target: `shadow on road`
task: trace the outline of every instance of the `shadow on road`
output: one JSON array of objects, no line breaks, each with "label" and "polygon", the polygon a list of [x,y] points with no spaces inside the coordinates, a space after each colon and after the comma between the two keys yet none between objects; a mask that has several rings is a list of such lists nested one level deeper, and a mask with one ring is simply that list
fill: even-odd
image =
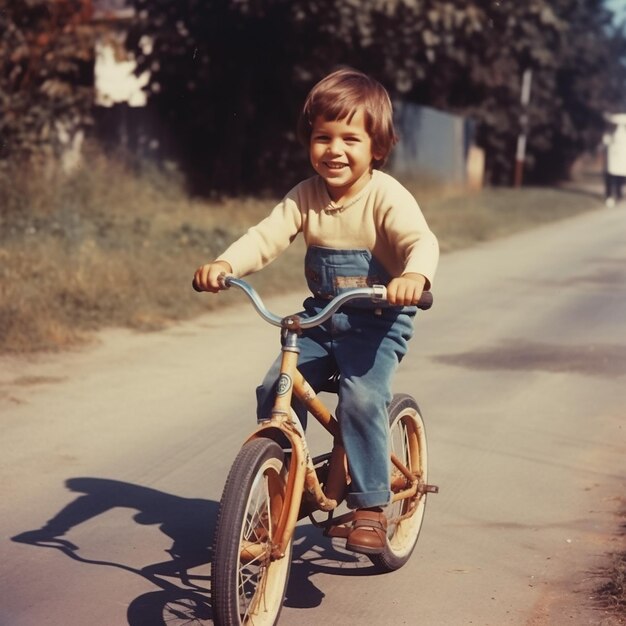
[{"label": "shadow on road", "polygon": [[[11,539],[16,542],[57,549],[78,562],[117,568],[140,575],[161,590],[144,594],[133,601],[128,608],[128,622],[130,626],[156,626],[167,622],[168,617],[185,614],[198,620],[187,623],[210,623],[211,619],[208,566],[206,576],[190,575],[190,569],[210,563],[212,544],[219,503],[213,501],[184,498],[153,489],[119,481],[99,478],[71,478],[66,483],[67,489],[81,494],[38,529],[24,532]],[[69,530],[99,515],[118,507],[138,510],[133,521],[143,525],[158,525],[161,531],[173,541],[168,552],[172,559],[138,568],[110,561],[85,558],[78,553],[80,547],[63,538]],[[161,577],[175,578],[175,583]]]},{"label": "shadow on road", "polygon": [[[169,624],[213,624],[208,566],[212,558],[212,546],[219,504],[213,501],[185,498],[129,483],[101,478],[71,478],[66,483],[67,488],[78,496],[38,529],[26,531],[11,538],[15,542],[56,549],[75,561],[88,564],[117,568],[141,576],[156,586],[157,590],[142,594],[130,603],[127,612],[128,626],[159,626]],[[136,510],[133,520],[140,525],[157,525],[163,534],[171,538],[170,559],[138,568],[112,561],[87,558],[78,553],[81,547],[64,538],[70,530],[117,507]],[[296,528],[292,564],[285,605],[293,608],[310,609],[321,605],[324,595],[312,581],[314,575],[322,573],[343,576],[373,575],[375,570],[368,558],[344,550],[337,541],[324,537],[321,531],[308,524]],[[206,575],[191,574],[190,570],[207,564]],[[85,552],[90,546],[84,545]]]},{"label": "shadow on road", "polygon": [[316,587],[312,579],[316,574],[328,574],[336,576],[369,576],[379,573],[367,557],[346,550],[341,546],[346,540],[332,539],[324,536],[321,531],[310,524],[297,527],[295,536],[291,569],[284,606],[303,609],[309,609],[321,605],[324,595],[322,591]]}]

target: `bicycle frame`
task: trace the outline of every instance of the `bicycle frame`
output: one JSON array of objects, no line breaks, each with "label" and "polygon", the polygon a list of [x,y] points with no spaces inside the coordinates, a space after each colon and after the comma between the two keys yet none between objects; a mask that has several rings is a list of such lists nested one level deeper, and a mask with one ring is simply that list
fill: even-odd
[{"label": "bicycle frame", "polygon": [[[298,316],[290,316],[282,319],[269,313],[244,281],[225,276],[224,286],[236,285],[246,293],[259,313],[266,321],[283,329],[284,339],[281,351],[281,364],[274,405],[269,419],[262,422],[246,441],[262,437],[266,437],[280,441],[281,435],[287,438],[291,446],[291,458],[287,480],[285,504],[282,508],[273,539],[272,559],[282,558],[291,539],[297,522],[303,495],[307,492],[320,511],[331,512],[341,503],[347,484],[347,467],[345,451],[341,441],[339,424],[297,368],[299,350],[297,342],[301,329],[316,325],[323,315],[329,316],[345,302],[338,298],[334,305],[312,318],[303,319]],[[333,447],[330,457],[328,478],[322,488],[311,458],[303,429],[291,406],[291,402],[294,394],[333,438]],[[418,476],[414,474],[392,453],[391,461],[404,478],[396,485],[392,485],[393,495],[392,501],[417,497],[420,493]],[[381,285],[352,291],[348,299],[359,297],[368,297],[375,300],[385,300],[386,290]],[[352,512],[328,522],[326,529],[330,536],[346,536],[347,529],[339,526],[352,520]],[[408,518],[415,509],[413,504],[400,519]]]},{"label": "bicycle frame", "polygon": [[[297,344],[298,329],[287,327],[285,340],[282,350],[282,359],[274,407],[269,420],[262,422],[248,440],[260,437],[268,437],[276,439],[279,432],[287,438],[291,445],[291,459],[286,490],[287,500],[276,528],[274,543],[273,558],[282,558],[293,533],[298,517],[302,495],[305,489],[313,496],[321,510],[330,511],[336,508],[339,502],[339,494],[324,493],[316,474],[302,428],[290,405],[294,393],[303,403],[307,409],[334,438],[332,467],[337,469],[339,460],[343,460],[345,453],[341,444],[338,423],[318,397],[297,368],[298,351]],[[345,485],[346,477],[343,463],[341,463],[342,473],[334,479],[334,492],[343,491],[339,485]],[[298,326],[294,317],[285,319],[285,326],[291,325]]]}]

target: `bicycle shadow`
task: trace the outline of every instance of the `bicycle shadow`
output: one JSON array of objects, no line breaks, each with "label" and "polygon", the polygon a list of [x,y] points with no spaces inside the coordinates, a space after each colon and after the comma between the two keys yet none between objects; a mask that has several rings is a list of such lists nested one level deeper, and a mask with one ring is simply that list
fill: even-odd
[{"label": "bicycle shadow", "polygon": [[[58,550],[68,557],[80,563],[117,568],[141,576],[156,586],[157,590],[140,595],[129,604],[127,614],[128,626],[164,626],[168,619],[207,624],[213,623],[208,565],[212,559],[212,547],[219,503],[214,501],[184,498],[143,486],[110,479],[80,477],[67,480],[65,484],[70,491],[80,494],[38,529],[23,532],[10,539],[15,542]],[[80,547],[63,537],[72,529],[117,507],[136,510],[133,520],[140,525],[158,525],[160,531],[172,540],[172,546],[167,551],[171,558],[139,568],[108,560],[87,558],[79,554]],[[343,550],[340,541],[324,537],[321,531],[309,524],[296,527],[292,564],[284,606],[304,609],[320,606],[325,594],[311,581],[313,575],[321,573],[343,576],[375,575],[376,570],[366,557]],[[207,575],[192,574],[189,570],[206,565]]]},{"label": "bicycle shadow", "polygon": [[[184,498],[150,488],[115,480],[82,477],[66,480],[68,490],[81,494],[38,529],[24,532],[10,538],[15,542],[57,549],[70,558],[82,563],[112,567],[137,574],[155,585],[161,590],[141,595],[129,605],[127,614],[129,626],[155,626],[163,623],[164,605],[184,603],[171,611],[185,610],[210,623],[212,617],[208,569],[212,556],[212,545],[219,503],[214,501]],[[63,537],[71,529],[117,507],[136,510],[133,520],[140,525],[158,525],[160,531],[172,540],[172,546],[167,551],[172,558],[139,568],[112,561],[85,558],[79,554],[79,547]],[[206,575],[191,574],[189,570],[206,565]],[[176,583],[162,578],[174,578]]]},{"label": "bicycle shadow", "polygon": [[346,540],[326,538],[320,529],[316,528],[311,524],[297,526],[294,538],[293,557],[284,606],[301,609],[318,607],[322,602],[325,594],[310,580],[315,574],[325,573],[337,576],[371,576],[379,573],[369,559],[365,556],[351,552],[342,547]]}]

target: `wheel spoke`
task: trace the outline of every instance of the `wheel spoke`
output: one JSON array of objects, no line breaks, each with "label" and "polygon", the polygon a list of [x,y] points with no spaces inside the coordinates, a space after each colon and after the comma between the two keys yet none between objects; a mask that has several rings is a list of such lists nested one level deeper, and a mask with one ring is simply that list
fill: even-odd
[{"label": "wheel spoke", "polygon": [[272,560],[276,520],[280,519],[282,507],[284,503],[288,469],[283,450],[273,441],[266,439],[254,439],[244,445],[237,457],[227,479],[221,504],[215,547],[215,555],[213,564],[214,612],[217,621],[235,626],[273,626],[279,616],[286,588],[291,556],[291,542],[287,545],[284,558]]},{"label": "wheel spoke", "polygon": [[404,394],[395,395],[389,409],[390,441],[390,449],[393,456],[390,476],[392,491],[399,498],[386,507],[387,527],[387,546],[382,554],[369,557],[382,571],[392,571],[402,566],[409,559],[417,540],[422,522],[424,511],[425,495],[418,491],[417,495],[406,497],[407,493],[415,492],[415,477],[421,482],[426,481],[426,443],[421,415],[413,398]]},{"label": "wheel spoke", "polygon": [[[270,519],[269,512],[269,490],[267,473],[257,475],[251,489],[250,502],[245,521],[240,552],[242,556],[239,573],[239,594],[244,623],[253,607],[258,603],[258,597],[262,594],[259,585],[263,583],[264,568],[269,560],[271,541],[271,529],[268,523]],[[244,553],[253,557],[251,558],[243,558]]]}]

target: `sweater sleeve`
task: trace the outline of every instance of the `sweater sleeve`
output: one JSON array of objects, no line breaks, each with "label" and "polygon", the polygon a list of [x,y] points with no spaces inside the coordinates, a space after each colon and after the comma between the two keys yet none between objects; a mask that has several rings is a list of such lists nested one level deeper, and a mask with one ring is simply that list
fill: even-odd
[{"label": "sweater sleeve", "polygon": [[395,197],[393,203],[384,214],[384,230],[389,243],[401,256],[403,267],[402,274],[409,273],[419,273],[426,277],[427,281],[426,288],[430,289],[433,282],[439,258],[439,245],[436,237],[429,227],[419,206],[411,194],[407,192]]},{"label": "sweater sleeve", "polygon": [[241,277],[261,269],[279,256],[294,239],[302,227],[302,216],[297,204],[295,196],[290,193],[272,210],[268,216],[256,225],[252,227],[242,236],[227,248],[225,252],[218,257],[217,261],[226,261],[232,267],[234,276]]}]

